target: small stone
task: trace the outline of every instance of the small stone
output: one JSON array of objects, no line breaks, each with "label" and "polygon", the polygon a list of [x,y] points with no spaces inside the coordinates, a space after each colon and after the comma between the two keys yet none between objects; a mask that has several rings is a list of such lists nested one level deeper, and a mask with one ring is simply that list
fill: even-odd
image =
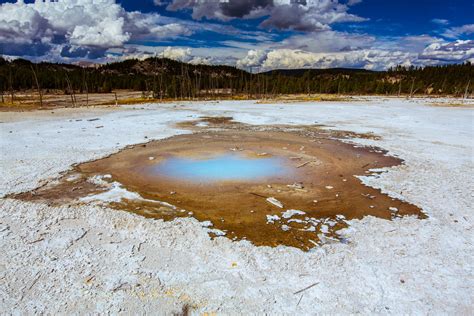
[{"label": "small stone", "polygon": [[294,183],[290,185],[287,185],[287,187],[294,189],[303,189],[304,187],[302,183]]}]

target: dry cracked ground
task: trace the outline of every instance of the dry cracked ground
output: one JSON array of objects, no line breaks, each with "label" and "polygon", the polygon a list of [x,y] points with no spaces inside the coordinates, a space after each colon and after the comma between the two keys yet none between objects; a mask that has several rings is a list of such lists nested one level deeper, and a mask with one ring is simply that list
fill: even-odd
[{"label": "dry cracked ground", "polygon": [[[474,163],[474,115],[472,103],[462,107],[438,106],[453,100],[360,98],[350,102],[259,104],[252,102],[197,102],[80,109],[63,109],[18,113],[0,112],[0,252],[0,310],[1,314],[60,313],[166,314],[177,313],[329,313],[333,314],[360,313],[368,314],[445,313],[471,314],[474,294],[473,247]],[[225,237],[210,238],[211,225],[192,218],[179,218],[172,221],[149,219],[95,202],[56,204],[45,201],[22,201],[11,197],[15,194],[32,190],[54,181],[77,164],[105,157],[128,146],[192,132],[178,123],[198,120],[203,117],[233,117],[235,122],[256,126],[277,125],[318,125],[330,130],[355,132],[349,142],[360,145],[376,146],[403,160],[405,164],[385,169],[376,176],[362,176],[359,181],[394,198],[408,202],[422,209],[427,219],[408,216],[389,220],[368,216],[348,221],[348,227],[343,230],[344,243],[329,240],[308,252],[292,247],[258,247],[247,241],[233,241]],[[380,137],[356,138],[366,132]]]}]

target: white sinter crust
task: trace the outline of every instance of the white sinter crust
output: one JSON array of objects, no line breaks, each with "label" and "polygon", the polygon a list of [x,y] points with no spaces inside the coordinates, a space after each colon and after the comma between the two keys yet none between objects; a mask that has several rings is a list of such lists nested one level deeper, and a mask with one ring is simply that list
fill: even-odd
[{"label": "white sinter crust", "polygon": [[329,243],[311,253],[284,247],[273,248],[255,247],[247,242],[232,242],[224,237],[211,240],[206,232],[213,227],[192,219],[178,219],[172,222],[156,221],[94,205],[53,207],[0,198],[0,313],[56,313],[87,312],[165,313],[178,312],[188,303],[193,311],[231,313],[395,313],[432,313],[467,314],[472,312],[474,287],[473,178],[473,109],[427,106],[444,100],[417,99],[412,101],[399,99],[361,98],[355,101],[343,103],[256,104],[252,102],[188,103],[130,106],[119,108],[69,109],[23,113],[0,113],[0,196],[31,189],[69,169],[72,164],[98,158],[117,151],[125,146],[186,132],[173,127],[173,123],[205,116],[233,116],[237,121],[254,124],[324,124],[335,129],[377,133],[382,140],[354,140],[363,144],[377,145],[404,159],[407,165],[391,169],[377,178],[362,178],[365,183],[422,207],[430,217],[425,220],[406,218],[389,221],[371,217],[352,222],[345,234],[349,244]]}]

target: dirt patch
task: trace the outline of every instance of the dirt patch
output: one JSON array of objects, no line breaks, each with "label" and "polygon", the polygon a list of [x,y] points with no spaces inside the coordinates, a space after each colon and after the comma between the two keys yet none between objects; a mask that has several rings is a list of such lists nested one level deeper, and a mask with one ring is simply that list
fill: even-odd
[{"label": "dirt patch", "polygon": [[21,112],[39,110],[50,110],[59,108],[74,107],[84,107],[110,105],[121,104],[133,104],[148,103],[154,101],[142,97],[142,93],[140,92],[124,90],[118,90],[111,93],[91,93],[87,94],[83,93],[72,96],[68,94],[60,93],[44,93],[41,107],[38,94],[32,91],[18,92],[15,93],[13,103],[8,95],[4,97],[4,103],[0,102],[0,112]]},{"label": "dirt patch", "polygon": [[441,107],[460,108],[474,108],[474,103],[467,101],[469,102],[458,102],[460,103],[452,102],[440,102],[428,104],[431,106],[436,107]]},{"label": "dirt patch", "polygon": [[[31,192],[14,196],[19,199],[46,201],[50,203],[84,203],[95,200],[104,201],[114,208],[133,212],[146,217],[168,220],[178,217],[192,216],[201,221],[211,221],[214,236],[224,235],[234,240],[246,239],[257,245],[273,246],[286,245],[308,250],[321,243],[336,240],[345,241],[339,230],[348,226],[347,220],[360,218],[370,215],[389,220],[397,217],[412,215],[425,218],[419,207],[390,197],[375,189],[363,185],[357,177],[377,173],[369,170],[399,165],[402,161],[377,148],[356,146],[341,141],[340,138],[353,137],[376,138],[375,134],[357,135],[353,133],[333,132],[316,127],[252,127],[234,122],[229,118],[204,118],[198,121],[182,123],[200,132],[189,135],[182,135],[131,147],[109,157],[76,166],[72,172],[67,174],[57,181]],[[192,181],[174,178],[153,171],[156,166],[173,157],[201,159],[227,153],[242,155],[251,159],[261,159],[265,157],[277,157],[284,161],[286,172],[263,179],[240,181]],[[128,193],[122,198],[104,196],[115,190]]]}]

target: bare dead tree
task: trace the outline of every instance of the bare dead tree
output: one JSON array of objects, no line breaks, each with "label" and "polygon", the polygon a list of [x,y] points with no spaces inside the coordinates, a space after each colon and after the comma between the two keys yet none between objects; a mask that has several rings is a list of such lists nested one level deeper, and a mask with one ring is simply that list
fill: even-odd
[{"label": "bare dead tree", "polygon": [[196,88],[196,95],[198,99],[200,97],[201,81],[202,70],[200,66],[195,75],[196,79],[195,85],[196,84],[195,90]]},{"label": "bare dead tree", "polygon": [[36,85],[39,96],[40,107],[43,107],[43,98],[42,93],[39,82],[36,71],[32,65],[30,65],[33,75]]},{"label": "bare dead tree", "polygon": [[12,106],[14,103],[14,93],[13,84],[12,71],[10,63],[9,65],[9,86],[11,99],[10,99]]},{"label": "bare dead tree", "polygon": [[[0,90],[1,89],[1,102],[3,105],[4,101],[4,84],[2,79]],[[0,59],[3,59],[3,53],[0,53]]]},{"label": "bare dead tree", "polygon": [[76,105],[76,99],[74,94],[74,90],[73,90],[71,82],[67,73],[66,71],[65,75],[66,81],[68,87],[68,91],[70,94],[72,105],[74,108]]},{"label": "bare dead tree", "polygon": [[157,81],[157,65],[158,55],[156,51],[155,56],[155,57],[153,61],[153,91],[152,93],[153,99],[156,99]]},{"label": "bare dead tree", "polygon": [[148,80],[145,80],[145,87],[146,91],[145,95],[148,100],[149,98],[149,87]]},{"label": "bare dead tree", "polygon": [[164,57],[162,57],[161,60],[160,78],[160,101],[164,100],[163,99],[163,80],[164,64]]},{"label": "bare dead tree", "polygon": [[181,72],[180,89],[180,99],[183,100],[184,81],[184,74],[183,65],[182,62],[180,66]]},{"label": "bare dead tree", "polygon": [[89,100],[88,93],[88,89],[87,78],[85,70],[83,68],[83,85],[85,89],[86,95],[86,106],[88,106]]},{"label": "bare dead tree", "polygon": [[470,80],[469,80],[466,86],[464,96],[463,98],[464,100],[468,98],[468,93],[470,84]]},{"label": "bare dead tree", "polygon": [[338,77],[338,84],[337,95],[340,95],[340,88],[341,82],[339,74]]},{"label": "bare dead tree", "polygon": [[410,98],[413,98],[414,90],[414,88],[415,78],[412,78],[412,83],[410,91]]},{"label": "bare dead tree", "polygon": [[247,98],[251,99],[252,97],[252,93],[251,89],[252,91],[253,75],[252,66],[250,66],[250,74],[249,89],[249,97]]}]

